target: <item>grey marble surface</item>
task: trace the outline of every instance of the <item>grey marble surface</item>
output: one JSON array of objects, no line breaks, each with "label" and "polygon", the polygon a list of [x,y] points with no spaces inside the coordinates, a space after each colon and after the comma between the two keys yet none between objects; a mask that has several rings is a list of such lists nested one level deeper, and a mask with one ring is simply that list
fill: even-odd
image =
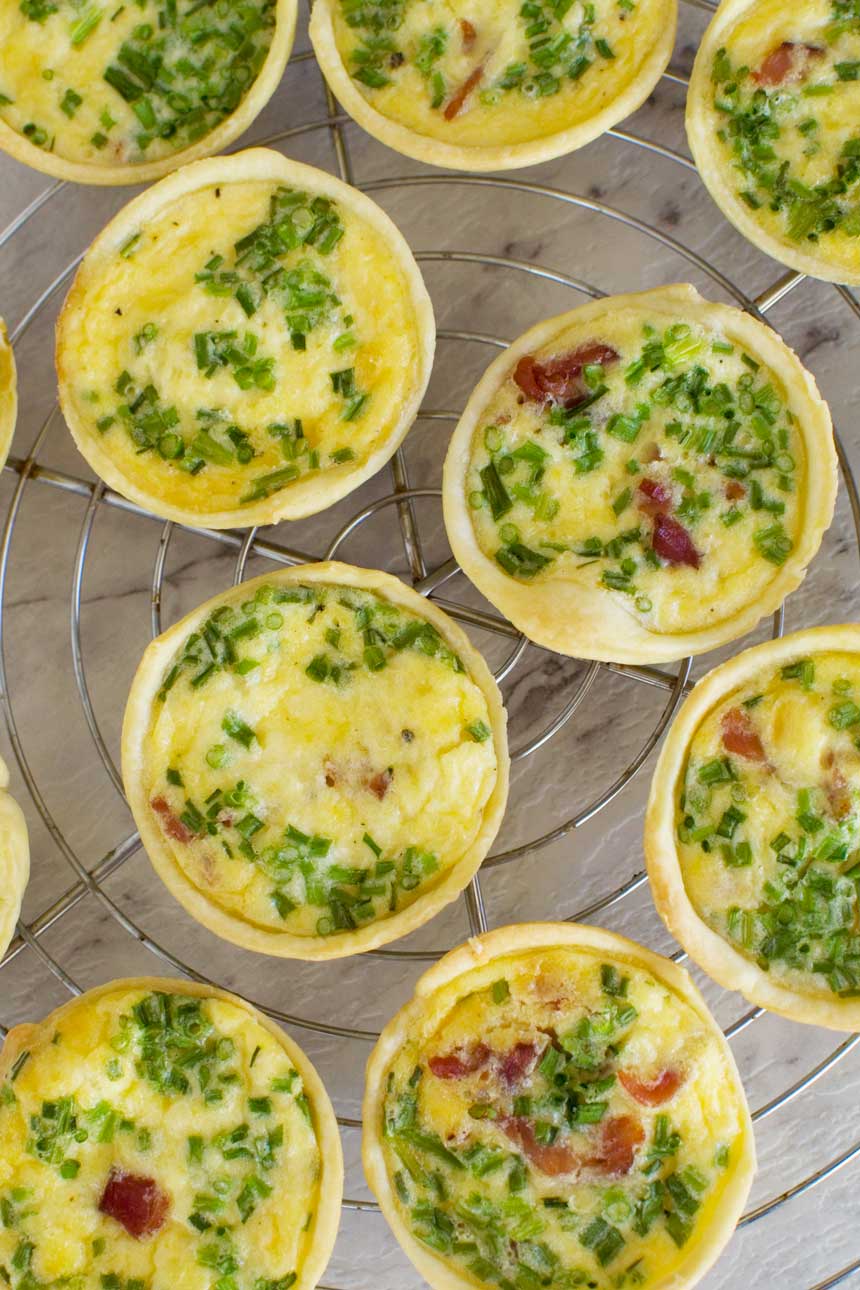
[{"label": "grey marble surface", "polygon": [[[33,872],[23,914],[40,927],[39,945],[82,988],[131,972],[172,972],[170,956],[263,1004],[311,1021],[375,1031],[408,996],[422,963],[375,956],[324,966],[283,963],[233,949],[195,925],[165,892],[142,853],[128,844],[132,821],[111,776],[127,687],[152,628],[151,585],[163,524],[114,504],[90,504],[92,478],[56,412],[51,335],[63,285],[34,308],[129,192],[65,186],[56,191],[14,236],[0,243],[0,309],[19,334],[21,413],[11,463],[0,479],[0,515],[12,504],[22,465],[45,426],[33,475],[23,488],[9,547],[2,620],[7,690],[38,804],[3,731],[0,741],[32,831]],[[391,153],[348,123],[343,132],[355,181],[368,187],[400,225],[422,262],[441,334],[426,410],[407,439],[405,455],[412,484],[436,489],[453,418],[494,350],[538,319],[583,300],[582,287],[606,293],[687,279],[717,300],[765,292],[784,271],[740,240],[716,210],[688,162],[683,130],[684,85],[665,77],[645,107],[613,135],[555,163],[478,182],[425,168]],[[663,692],[601,667],[586,700],[560,734],[514,768],[511,806],[496,850],[527,845],[520,859],[485,872],[483,886],[490,924],[573,915],[601,901],[588,917],[667,953],[675,951],[641,883],[606,901],[642,870],[641,819],[654,756],[612,804],[550,847],[529,847],[536,834],[579,815],[625,771],[648,739],[667,699]],[[836,1273],[860,1259],[860,1156],[741,1229],[704,1284],[709,1290],[830,1287]],[[751,1204],[763,1205],[836,1161],[860,1140],[860,1044],[797,1096],[757,1120],[760,1169]],[[841,429],[848,458],[860,467],[860,430],[856,423],[860,317],[834,287],[802,281],[768,315],[815,372]],[[732,1041],[753,1108],[762,1109],[828,1057],[845,1037],[764,1016],[738,1032]],[[293,156],[335,171],[337,164],[321,80],[312,58],[298,58],[246,143],[270,140]],[[803,588],[786,605],[786,627],[855,618],[860,564],[844,483],[835,522]],[[377,1214],[347,1211],[326,1284],[345,1290],[413,1290],[420,1285]],[[514,750],[521,747],[561,710],[585,675],[585,666],[529,647],[504,682]],[[163,587],[164,624],[231,582],[236,547],[180,529],[170,532]],[[368,1041],[291,1026],[323,1074],[340,1115],[357,1117]],[[0,1018],[5,1024],[42,1014],[65,999],[67,988],[35,950],[26,946],[3,964]],[[319,557],[351,515],[392,489],[386,472],[322,517],[266,532],[266,539]],[[388,507],[347,540],[339,552],[345,559],[407,573],[396,514]],[[17,217],[51,181],[0,158],[0,230]],[[397,949],[433,952],[462,940],[468,926],[462,901]],[[425,556],[431,570],[449,556],[437,500],[415,503]],[[706,5],[683,3],[673,71],[686,73],[708,16]],[[749,1011],[743,1001],[695,974],[723,1025],[730,1026]],[[348,1197],[365,1198],[357,1131],[344,1128]],[[478,631],[475,640],[497,667],[512,647],[509,640]],[[109,764],[101,758],[81,704],[80,683],[86,684]],[[81,543],[79,674],[70,632]],[[77,867],[98,874],[104,896],[74,890]],[[462,603],[480,603],[459,575],[439,593]],[[268,561],[254,554],[247,576],[263,571]],[[57,901],[67,908],[62,918],[44,917]],[[309,48],[302,21],[295,49]],[[843,1284],[860,1287],[860,1273],[851,1272]]]}]

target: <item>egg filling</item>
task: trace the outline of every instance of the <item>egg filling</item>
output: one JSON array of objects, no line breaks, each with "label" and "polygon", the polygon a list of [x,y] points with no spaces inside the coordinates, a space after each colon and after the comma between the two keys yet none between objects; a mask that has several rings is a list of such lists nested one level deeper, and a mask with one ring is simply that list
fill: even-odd
[{"label": "egg filling", "polygon": [[600,112],[635,79],[649,59],[666,20],[664,0],[560,0],[515,2],[508,0],[479,5],[460,0],[453,4],[432,0],[339,0],[334,13],[335,37],[343,63],[359,89],[376,110],[421,134],[445,142],[470,146],[524,142],[575,126]]},{"label": "egg filling", "polygon": [[597,952],[557,948],[499,957],[434,995],[389,1069],[384,1107],[383,1151],[403,1221],[417,1240],[452,1263],[468,1283],[531,1290],[666,1285],[717,1210],[743,1151],[744,1115],[718,1042],[689,1004],[635,963],[605,960]]},{"label": "egg filling", "polygon": [[127,481],[163,502],[203,514],[261,503],[301,481],[335,472],[345,475],[360,467],[393,429],[413,388],[419,345],[416,315],[403,271],[380,232],[330,198],[263,180],[207,185],[172,202],[117,249],[84,266],[82,289],[61,323],[70,394],[87,433],[99,440]]},{"label": "egg filling", "polygon": [[247,602],[234,592],[188,639],[165,674],[145,743],[144,785],[150,808],[176,861],[193,884],[221,907],[262,927],[306,937],[333,937],[392,916],[435,887],[474,843],[497,779],[497,760],[485,696],[432,624],[372,593],[332,585],[264,586]]},{"label": "egg filling", "polygon": [[203,0],[141,0],[117,5],[75,0],[23,0],[4,4],[0,13],[0,48],[4,49],[0,78],[0,119],[35,145],[68,160],[99,165],[138,164],[163,158],[200,140],[237,109],[266,60],[275,27],[275,0]]},{"label": "egg filling", "polygon": [[527,584],[560,578],[602,588],[652,631],[669,634],[709,627],[733,616],[768,586],[793,550],[803,521],[804,446],[781,380],[729,335],[680,319],[668,325],[638,308],[605,325],[573,323],[536,354],[523,356],[486,405],[472,443],[466,483],[474,531],[481,551],[511,578]]},{"label": "egg filling", "polygon": [[718,137],[734,173],[733,184],[738,195],[765,229],[800,246],[809,243],[850,253],[851,240],[860,236],[860,64],[860,6],[856,0],[809,0],[787,5],[781,0],[758,2],[731,30],[726,45],[718,50],[711,65],[712,102],[718,125]]},{"label": "egg filling", "polygon": [[740,952],[792,988],[824,997],[860,995],[860,705],[860,663],[852,653],[822,653],[764,672],[725,699],[702,723],[691,742],[677,814],[678,850],[686,892],[702,919]]},{"label": "egg filling", "polygon": [[0,1259],[6,1284],[17,1290],[46,1286],[139,1290],[180,1281],[185,1290],[208,1290],[215,1284],[235,1290],[288,1290],[298,1279],[311,1242],[319,1191],[320,1155],[311,1109],[300,1076],[273,1035],[239,1006],[224,1000],[127,989],[109,992],[67,1014],[53,1033],[20,1053],[0,1090]]}]

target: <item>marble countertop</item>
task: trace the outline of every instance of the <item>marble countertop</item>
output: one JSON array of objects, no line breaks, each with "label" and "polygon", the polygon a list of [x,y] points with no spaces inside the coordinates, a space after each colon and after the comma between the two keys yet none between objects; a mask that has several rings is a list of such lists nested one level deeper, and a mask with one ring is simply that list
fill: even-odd
[{"label": "marble countertop", "polygon": [[[0,157],[0,230],[51,189],[21,229],[0,239],[0,310],[18,335],[21,411],[11,459],[0,480],[0,515],[17,499],[6,568],[2,623],[7,689],[35,796],[29,790],[5,729],[0,741],[31,828],[33,872],[23,911],[37,944],[16,942],[2,969],[2,1023],[43,1015],[74,989],[132,973],[172,973],[177,960],[256,1001],[312,1024],[289,1028],[319,1067],[341,1116],[357,1118],[368,1039],[316,1031],[313,1023],[376,1031],[410,993],[421,959],[364,956],[332,966],[277,962],[232,948],[193,923],[169,896],[134,843],[131,820],[114,777],[126,690],[152,628],[153,568],[164,555],[161,609],[164,625],[232,582],[239,540],[173,529],[110,496],[100,500],[56,409],[51,336],[68,269],[129,191],[61,186]],[[424,413],[405,443],[410,484],[437,490],[446,443],[459,408],[496,348],[541,318],[580,302],[584,291],[615,292],[687,279],[716,300],[761,296],[785,275],[781,267],[749,246],[724,221],[690,165],[683,130],[684,78],[710,11],[704,0],[685,0],[672,68],[645,106],[618,130],[569,157],[496,180],[432,171],[383,148],[349,122],[341,129],[351,176],[387,209],[417,251],[436,310],[441,339]],[[550,846],[533,847],[536,820],[545,831],[583,814],[626,770],[646,744],[667,700],[666,691],[602,667],[572,719],[540,750],[515,762],[510,809],[496,851],[526,846],[523,856],[485,872],[482,884],[490,924],[579,914],[670,954],[676,948],[654,913],[642,870],[641,827],[653,755],[612,803]],[[764,1206],[789,1188],[804,1191],[743,1226],[703,1286],[710,1290],[823,1290],[859,1258],[857,1185],[860,1180],[860,1045],[831,1033],[765,1016],[738,1030],[731,1040],[757,1119],[760,1168],[750,1207]],[[855,413],[860,314],[852,299],[832,286],[801,280],[767,315],[814,372],[832,406],[849,461],[860,467],[860,434]],[[339,162],[320,75],[310,55],[303,19],[285,82],[243,143],[269,141],[292,156],[336,172]],[[844,482],[834,523],[805,583],[786,605],[786,628],[855,618],[860,561]],[[420,1284],[378,1215],[348,1208],[325,1284],[343,1290],[416,1290]],[[529,647],[503,682],[515,752],[559,714],[585,677],[585,665]],[[387,470],[325,515],[259,534],[262,541],[319,558],[351,516],[393,489]],[[409,576],[395,507],[387,506],[342,544],[341,557]],[[396,949],[419,952],[446,949],[468,934],[462,900]],[[449,559],[438,500],[432,495],[414,503],[427,570]],[[729,1028],[749,1011],[745,1002],[694,973],[721,1022]],[[348,1197],[366,1199],[356,1128],[343,1127]],[[497,668],[512,648],[511,639],[478,630],[473,637]],[[439,589],[440,597],[477,606],[478,599],[459,574]],[[771,1103],[839,1049],[818,1080],[781,1106]],[[248,577],[271,566],[258,546],[247,563]],[[860,1271],[837,1282],[860,1288]],[[821,1170],[828,1175],[804,1190],[803,1183]]]}]

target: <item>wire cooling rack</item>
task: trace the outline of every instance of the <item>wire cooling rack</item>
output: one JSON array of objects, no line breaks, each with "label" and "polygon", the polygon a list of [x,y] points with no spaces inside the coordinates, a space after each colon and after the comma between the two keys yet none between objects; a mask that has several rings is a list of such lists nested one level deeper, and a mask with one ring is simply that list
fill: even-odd
[{"label": "wire cooling rack", "polygon": [[[40,1015],[95,982],[136,971],[175,974],[236,989],[296,1033],[322,1070],[341,1114],[349,1184],[341,1236],[324,1290],[408,1290],[419,1284],[366,1195],[357,1162],[361,1073],[370,1043],[426,964],[470,932],[528,916],[601,921],[673,953],[648,901],[639,840],[647,775],[636,779],[692,683],[690,659],[672,669],[576,663],[535,649],[469,589],[445,547],[437,488],[448,428],[487,358],[537,318],[615,290],[683,278],[776,324],[816,367],[837,414],[852,403],[852,347],[860,343],[860,306],[851,292],[785,273],[738,240],[703,195],[679,127],[688,62],[711,8],[707,0],[684,0],[677,60],[635,122],[570,158],[503,178],[428,171],[372,143],[339,112],[307,51],[293,55],[284,85],[251,138],[331,169],[387,205],[411,241],[434,296],[440,326],[436,373],[416,428],[387,471],[320,518],[271,530],[217,532],[165,524],[82,473],[54,401],[51,332],[57,308],[89,239],[129,195],[48,185],[12,162],[0,161],[0,208],[13,216],[0,235],[0,283],[20,367],[21,414],[15,448],[2,477],[8,506],[0,549],[0,683],[17,793],[29,816],[34,872],[17,935],[0,966],[5,1021]],[[513,774],[510,810],[498,846],[463,900],[405,943],[334,966],[284,964],[235,950],[192,924],[152,876],[129,823],[117,763],[119,725],[126,688],[147,639],[207,595],[264,568],[335,557],[393,568],[467,627],[491,662],[511,711]],[[741,1231],[705,1285],[763,1290],[777,1274],[787,1290],[822,1290],[860,1280],[857,1241],[858,1041],[784,1023],[702,981],[737,1053],[754,1110],[763,1171]],[[855,616],[860,505],[848,450],[839,442],[843,489],[836,521],[806,587],[788,603],[791,625]]]}]

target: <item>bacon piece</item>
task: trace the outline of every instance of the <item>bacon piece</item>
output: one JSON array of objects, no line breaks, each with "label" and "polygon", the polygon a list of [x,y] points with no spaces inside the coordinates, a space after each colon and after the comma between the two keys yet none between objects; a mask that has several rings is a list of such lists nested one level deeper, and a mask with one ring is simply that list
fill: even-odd
[{"label": "bacon piece", "polygon": [[835,764],[835,756],[831,750],[828,754],[825,763],[830,772],[824,783],[824,788],[832,813],[837,820],[844,820],[852,812],[852,801],[848,783],[839,766]]},{"label": "bacon piece", "polygon": [[474,26],[469,20],[461,18],[459,22],[462,40],[462,44],[464,52],[468,52],[474,44],[477,36],[477,32]]},{"label": "bacon piece", "polygon": [[749,713],[739,708],[732,708],[721,716],[722,741],[726,750],[752,761],[762,762],[766,760],[764,748]]},{"label": "bacon piece", "polygon": [[627,1115],[620,1115],[602,1121],[600,1127],[600,1135],[595,1154],[586,1158],[584,1164],[603,1173],[617,1176],[629,1173],[633,1165],[637,1148],[644,1142],[645,1136],[644,1128],[637,1118]]},{"label": "bacon piece", "polygon": [[672,564],[684,564],[698,569],[700,563],[700,556],[688,531],[676,520],[660,512],[655,517],[652,539],[653,549],[661,558]]},{"label": "bacon piece", "polygon": [[140,1239],[158,1231],[164,1223],[170,1206],[170,1196],[151,1178],[133,1174],[112,1166],[99,1203],[99,1211],[119,1222],[132,1237]]},{"label": "bacon piece", "polygon": [[554,1177],[576,1171],[580,1163],[579,1159],[570,1146],[563,1144],[542,1144],[536,1139],[533,1126],[526,1118],[510,1116],[498,1121],[500,1128],[520,1149],[529,1161],[538,1170],[548,1176]]},{"label": "bacon piece", "polygon": [[491,1050],[481,1042],[469,1049],[460,1049],[448,1054],[431,1057],[428,1062],[429,1068],[436,1077],[444,1080],[461,1079],[482,1069],[490,1059]]},{"label": "bacon piece", "polygon": [[513,375],[514,381],[530,401],[545,403],[552,400],[572,409],[587,397],[589,392],[581,379],[584,368],[590,365],[606,366],[618,360],[619,355],[613,348],[600,342],[587,342],[570,353],[542,362],[529,355],[522,357],[518,362]]},{"label": "bacon piece", "polygon": [[154,811],[160,816],[164,832],[172,839],[186,844],[193,840],[196,835],[192,832],[172,810],[163,796],[157,796],[151,800],[150,804]]},{"label": "bacon piece", "polygon": [[650,515],[664,514],[671,509],[672,503],[671,491],[657,480],[650,478],[645,478],[638,485],[637,507],[641,510]]},{"label": "bacon piece", "polygon": [[449,101],[444,110],[443,115],[447,121],[453,120],[462,110],[468,97],[480,82],[484,74],[484,66],[480,65],[474,69]]},{"label": "bacon piece", "polygon": [[683,1075],[675,1069],[664,1069],[654,1080],[648,1081],[642,1080],[633,1071],[619,1070],[618,1075],[619,1081],[634,1100],[643,1105],[650,1106],[660,1106],[669,1100],[683,1083]]},{"label": "bacon piece", "polygon": [[389,768],[371,776],[364,781],[364,786],[380,801],[384,799],[391,784],[393,779],[393,771]]},{"label": "bacon piece", "polygon": [[730,480],[725,487],[725,495],[727,499],[733,501],[743,499],[746,495],[746,490],[743,484],[735,480]]},{"label": "bacon piece", "polygon": [[753,72],[753,78],[759,86],[772,88],[788,83],[796,83],[805,79],[810,71],[812,63],[823,56],[825,52],[822,48],[803,43],[784,41],[767,55],[759,69]]},{"label": "bacon piece", "polygon": [[538,1047],[533,1043],[520,1042],[505,1053],[498,1056],[498,1069],[501,1079],[510,1087],[519,1084],[525,1076],[532,1069],[538,1054]]},{"label": "bacon piece", "polygon": [[339,769],[328,757],[323,764],[325,782],[328,787],[338,787],[341,781],[341,774]]}]

